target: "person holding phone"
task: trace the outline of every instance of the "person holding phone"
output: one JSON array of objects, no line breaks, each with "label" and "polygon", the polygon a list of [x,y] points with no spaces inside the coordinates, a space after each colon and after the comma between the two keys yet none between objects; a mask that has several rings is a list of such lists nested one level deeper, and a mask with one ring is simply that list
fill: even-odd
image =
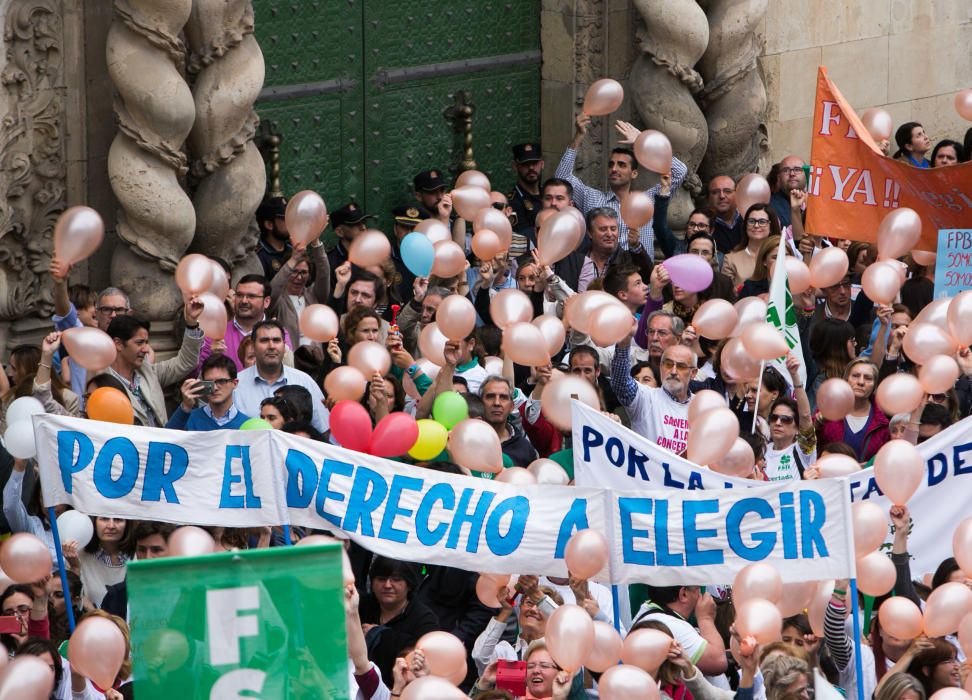
[{"label": "person holding phone", "polygon": [[[203,363],[200,375],[202,379],[186,378],[181,387],[182,401],[166,425],[167,428],[194,431],[207,431],[225,429],[239,429],[250,417],[237,408],[234,401],[234,391],[238,383],[236,365],[227,355],[217,354],[207,358]],[[201,398],[205,403],[197,408],[196,404]]]}]

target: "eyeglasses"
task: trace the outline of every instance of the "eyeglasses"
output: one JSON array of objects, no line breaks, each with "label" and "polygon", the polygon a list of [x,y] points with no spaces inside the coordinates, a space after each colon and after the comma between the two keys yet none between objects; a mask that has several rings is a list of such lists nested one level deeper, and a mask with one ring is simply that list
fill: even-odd
[{"label": "eyeglasses", "polygon": [[699,222],[687,222],[687,229],[697,231],[707,230],[709,227],[709,223]]},{"label": "eyeglasses", "polygon": [[770,222],[769,218],[763,219],[757,219],[751,217],[746,220],[747,225],[755,228],[759,228],[768,227]]},{"label": "eyeglasses", "polygon": [[803,171],[803,166],[795,166],[793,167],[781,167],[779,171],[782,174],[786,175],[795,174]]},{"label": "eyeglasses", "polygon": [[51,597],[55,598],[62,599],[65,597],[63,591],[59,590],[54,590],[50,592]]},{"label": "eyeglasses", "polygon": [[506,203],[500,202],[495,202],[491,204],[492,208],[502,211],[508,206]]},{"label": "eyeglasses", "polygon": [[7,608],[2,611],[4,616],[12,616],[16,613],[23,615],[30,613],[32,609],[32,607],[28,605],[21,605],[14,608]]},{"label": "eyeglasses", "polygon": [[946,402],[948,397],[947,394],[941,393],[934,394],[930,394],[928,399],[937,403],[942,403]]},{"label": "eyeglasses", "polygon": [[296,269],[289,273],[293,276],[309,276],[310,271],[305,269]]},{"label": "eyeglasses", "polygon": [[689,370],[692,368],[690,364],[683,362],[679,362],[669,359],[663,359],[661,362],[662,369],[669,371],[673,369],[673,368],[680,372],[684,372]]},{"label": "eyeglasses", "polygon": [[246,301],[252,301],[265,298],[265,295],[259,294],[250,294],[237,292],[234,296],[238,299]]},{"label": "eyeglasses", "polygon": [[210,380],[214,385],[222,387],[228,385],[234,381],[233,379],[229,378],[219,378]]},{"label": "eyeglasses", "polygon": [[784,425],[790,425],[794,423],[794,417],[790,415],[778,414],[771,414],[768,419],[768,421],[770,424],[778,422]]},{"label": "eyeglasses", "polygon": [[534,670],[538,669],[545,670],[560,670],[560,667],[553,663],[549,662],[530,662],[526,664],[526,670]]},{"label": "eyeglasses", "polygon": [[107,315],[124,315],[129,311],[129,307],[120,307],[104,306],[100,306],[96,309],[101,313]]}]

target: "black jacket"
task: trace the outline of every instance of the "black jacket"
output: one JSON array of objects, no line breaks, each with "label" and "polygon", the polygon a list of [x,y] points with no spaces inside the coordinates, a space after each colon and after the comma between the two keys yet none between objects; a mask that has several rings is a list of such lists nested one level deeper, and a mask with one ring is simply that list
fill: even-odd
[{"label": "black jacket", "polygon": [[380,624],[380,607],[374,595],[369,592],[366,596],[362,597],[359,605],[360,619],[363,624],[378,625],[367,632],[366,639],[369,659],[378,667],[382,677],[388,684],[393,678],[393,669],[396,657],[405,649],[412,646],[426,633],[440,629],[437,616],[424,602],[413,597],[402,612],[384,625]]}]

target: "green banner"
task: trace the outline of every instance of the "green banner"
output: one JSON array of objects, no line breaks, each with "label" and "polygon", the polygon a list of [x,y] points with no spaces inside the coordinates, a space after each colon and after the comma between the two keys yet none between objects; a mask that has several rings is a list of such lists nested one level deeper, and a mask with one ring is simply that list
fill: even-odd
[{"label": "green banner", "polygon": [[275,548],[223,553],[191,558],[168,558],[130,563],[127,577],[132,645],[134,689],[139,700],[171,700],[255,698],[343,700],[349,698],[341,556],[340,545]]}]

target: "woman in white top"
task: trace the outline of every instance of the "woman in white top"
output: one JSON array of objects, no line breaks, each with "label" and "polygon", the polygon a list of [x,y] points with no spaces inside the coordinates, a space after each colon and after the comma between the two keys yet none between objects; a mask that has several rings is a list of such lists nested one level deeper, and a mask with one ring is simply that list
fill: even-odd
[{"label": "woman in white top", "polygon": [[132,557],[126,541],[128,521],[122,519],[107,517],[92,517],[95,533],[90,542],[79,552],[78,541],[71,540],[62,543],[62,550],[70,568],[80,575],[85,595],[95,606],[100,607],[108,586],[121,582],[125,578],[127,561]]},{"label": "woman in white top", "polygon": [[771,403],[767,417],[771,438],[765,454],[766,467],[765,472],[769,481],[779,481],[802,478],[804,470],[816,461],[816,436],[808,396],[799,376],[799,361],[791,352],[787,358],[786,365],[792,379],[795,398],[780,396]]}]

